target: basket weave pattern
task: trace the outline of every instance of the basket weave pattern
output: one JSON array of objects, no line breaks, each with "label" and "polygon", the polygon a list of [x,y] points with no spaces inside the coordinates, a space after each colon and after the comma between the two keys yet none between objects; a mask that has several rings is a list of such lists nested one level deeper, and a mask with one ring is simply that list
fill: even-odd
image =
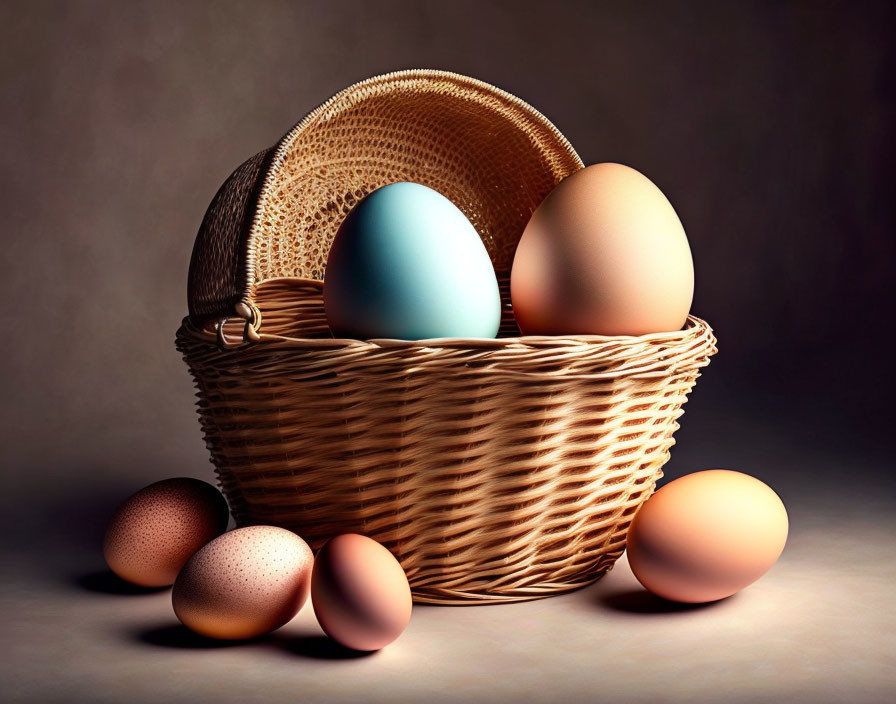
[{"label": "basket weave pattern", "polygon": [[[467,603],[532,599],[578,588],[597,579],[620,556],[630,518],[661,475],[686,397],[716,346],[711,330],[702,320],[691,318],[683,331],[638,337],[518,337],[506,285],[515,245],[532,211],[553,186],[582,163],[551,123],[522,102],[477,81],[441,72],[413,71],[376,78],[348,89],[311,114],[272,149],[256,156],[235,172],[210,206],[191,262],[190,311],[176,338],[197,384],[201,425],[221,483],[238,524],[271,523],[294,529],[315,548],[339,532],[362,532],[389,546],[406,571],[417,602]],[[418,181],[442,191],[466,213],[481,234],[498,273],[505,315],[498,340],[332,340],[323,311],[321,278],[329,245],[343,216],[367,191],[398,180]],[[223,342],[248,334],[247,344],[220,346],[214,330],[219,323]],[[220,322],[236,313],[248,321]],[[219,269],[217,281],[204,280]]]}]

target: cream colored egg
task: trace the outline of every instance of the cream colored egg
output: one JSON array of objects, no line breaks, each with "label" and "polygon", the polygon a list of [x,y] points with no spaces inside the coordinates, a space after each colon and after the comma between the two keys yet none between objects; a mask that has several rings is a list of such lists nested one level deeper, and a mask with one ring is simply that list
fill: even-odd
[{"label": "cream colored egg", "polygon": [[514,258],[511,279],[512,304],[518,325],[525,335],[635,335],[678,330],[684,325],[692,302],[694,285],[693,261],[685,232],[672,204],[650,180],[636,170],[620,164],[604,163],[590,166],[568,176],[541,202],[524,230]]},{"label": "cream colored egg", "polygon": [[226,530],[229,514],[227,504],[220,492],[208,483],[193,478],[172,478],[149,485],[128,499],[119,509],[108,526],[103,543],[104,558],[112,571],[124,580],[141,586],[158,587],[171,585],[186,562],[196,551]]},{"label": "cream colored egg", "polygon": [[174,584],[172,600],[175,613],[182,623],[195,632],[208,637],[231,640],[252,638],[280,628],[295,616],[307,599],[313,559],[309,546],[296,533],[274,526],[250,526],[225,533],[197,552],[186,564]]},{"label": "cream colored egg", "polygon": [[643,504],[635,516],[627,534],[628,561],[634,574],[645,588],[661,597],[679,602],[696,603],[712,601],[731,596],[763,576],[774,564],[783,550],[788,535],[788,516],[782,501],[770,487],[749,475],[728,470],[707,470],[684,476],[664,486]]}]

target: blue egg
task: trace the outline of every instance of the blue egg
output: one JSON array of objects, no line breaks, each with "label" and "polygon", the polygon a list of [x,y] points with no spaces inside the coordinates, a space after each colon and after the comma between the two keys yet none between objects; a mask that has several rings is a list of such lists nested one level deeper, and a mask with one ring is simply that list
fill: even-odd
[{"label": "blue egg", "polygon": [[400,182],[377,189],[356,205],[340,227],[329,253],[324,280],[324,300],[327,319],[334,336],[359,339],[386,338],[413,340],[442,337],[495,338],[500,324],[501,305],[498,285],[492,263],[478,234],[466,216],[448,199],[433,189],[416,183]]}]

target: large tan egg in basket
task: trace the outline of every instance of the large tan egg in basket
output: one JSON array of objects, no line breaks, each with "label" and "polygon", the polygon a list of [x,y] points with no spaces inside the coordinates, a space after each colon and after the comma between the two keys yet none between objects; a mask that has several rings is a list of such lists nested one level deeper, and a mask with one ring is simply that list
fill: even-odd
[{"label": "large tan egg in basket", "polygon": [[[350,86],[312,112],[275,145],[242,164],[215,195],[197,237],[190,269],[188,314],[176,338],[197,385],[202,429],[221,484],[238,524],[269,523],[292,529],[317,548],[328,538],[346,531],[365,534],[385,544],[402,563],[418,602],[465,604],[539,598],[575,589],[595,581],[621,555],[630,518],[661,476],[686,397],[715,349],[715,338],[706,323],[692,316],[682,331],[635,337],[520,337],[513,318],[507,282],[516,245],[533,210],[561,179],[583,166],[570,144],[543,116],[521,100],[480,81],[441,71],[413,70],[384,75]],[[323,312],[322,279],[329,247],[344,216],[368,192],[399,180],[430,185],[454,202],[469,218],[481,236],[499,277],[504,315],[497,340],[333,340]]]}]

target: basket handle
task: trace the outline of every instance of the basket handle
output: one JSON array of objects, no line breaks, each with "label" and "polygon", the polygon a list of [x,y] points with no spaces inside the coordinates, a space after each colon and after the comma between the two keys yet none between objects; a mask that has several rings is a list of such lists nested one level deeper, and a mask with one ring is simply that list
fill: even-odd
[{"label": "basket handle", "polygon": [[[270,239],[269,190],[296,188],[282,162],[309,129],[336,129],[328,138],[342,144],[356,112],[369,101],[381,109],[395,109],[392,99],[402,101],[408,115],[429,114],[441,125],[441,111],[449,100],[451,120],[482,126],[480,138],[470,140],[471,147],[496,147],[499,159],[518,167],[519,157],[508,145],[528,151],[526,179],[514,184],[520,202],[505,203],[481,223],[487,236],[483,239],[493,260],[508,270],[525,218],[563,177],[584,166],[567,139],[541,114],[516,97],[484,82],[449,72],[426,69],[413,69],[376,76],[347,87],[311,112],[280,139],[276,145],[253,156],[233,172],[212,200],[198,233],[190,265],[188,289],[189,323],[206,331],[213,322],[222,348],[242,345],[258,340],[262,316],[253,300],[256,275],[263,279],[297,273],[291,261],[286,274],[277,246],[259,248],[265,254],[256,261],[256,238]],[[358,196],[384,177],[378,173],[369,173],[350,191]],[[411,171],[414,179],[426,184],[427,167],[403,165],[402,172]],[[228,321],[237,316],[245,321],[241,338],[226,330]],[[322,278],[320,251],[311,249],[317,278]],[[499,188],[490,182],[486,201],[476,207],[486,208]],[[482,110],[481,121],[471,121],[472,109]],[[425,110],[407,96],[428,102]],[[501,127],[492,130],[490,120],[499,120]],[[512,139],[501,139],[505,129]],[[294,256],[287,251],[282,259]]]},{"label": "basket handle", "polygon": [[[207,209],[195,241],[190,262],[188,280],[188,306],[190,322],[199,329],[212,320],[221,346],[229,348],[257,340],[262,316],[253,302],[245,298],[248,276],[245,253],[247,248],[249,231],[255,212],[258,193],[268,168],[273,147],[258,153],[239,166],[221,186]],[[238,316],[246,321],[241,342],[227,338],[224,330],[227,320]]]}]

